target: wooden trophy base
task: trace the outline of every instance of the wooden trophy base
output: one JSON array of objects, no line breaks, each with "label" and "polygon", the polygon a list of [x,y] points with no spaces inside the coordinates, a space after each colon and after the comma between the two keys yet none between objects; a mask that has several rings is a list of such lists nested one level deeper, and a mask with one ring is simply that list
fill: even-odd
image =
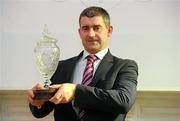
[{"label": "wooden trophy base", "polygon": [[43,89],[45,90],[35,90],[34,93],[35,96],[34,99],[47,101],[52,97],[53,97],[56,92],[57,91],[51,92],[47,89]]}]

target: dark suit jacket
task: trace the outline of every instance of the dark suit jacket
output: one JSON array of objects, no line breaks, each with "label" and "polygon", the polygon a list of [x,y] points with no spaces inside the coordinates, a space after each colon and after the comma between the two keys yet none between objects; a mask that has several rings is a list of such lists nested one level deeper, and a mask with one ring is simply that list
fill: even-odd
[{"label": "dark suit jacket", "polygon": [[[75,93],[74,106],[84,109],[87,115],[84,121],[124,121],[127,114],[134,102],[135,101],[136,93],[138,70],[137,64],[132,60],[125,60],[112,56],[110,52],[108,52],[103,59],[100,64],[96,71],[90,86],[78,85],[77,86]],[[78,117],[72,107],[72,103],[55,105],[47,101],[40,110],[33,106],[29,106],[32,112],[35,117],[39,118],[43,117],[47,115],[54,109],[54,115],[55,121],[79,121]],[[82,55],[82,52],[79,56],[68,59],[60,62],[56,71],[51,80],[53,84],[66,83],[72,83],[72,79],[75,66],[78,61]]]}]

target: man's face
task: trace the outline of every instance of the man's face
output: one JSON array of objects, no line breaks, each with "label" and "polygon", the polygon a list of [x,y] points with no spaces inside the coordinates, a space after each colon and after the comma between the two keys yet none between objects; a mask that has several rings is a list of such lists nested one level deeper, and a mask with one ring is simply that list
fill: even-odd
[{"label": "man's face", "polygon": [[82,43],[86,51],[88,51],[90,53],[94,54],[108,47],[108,38],[111,36],[113,28],[111,27],[113,26],[106,27],[104,22],[102,16],[96,16],[94,17],[90,17],[92,18],[87,17],[83,17],[80,19],[80,23],[79,34],[82,40]]}]

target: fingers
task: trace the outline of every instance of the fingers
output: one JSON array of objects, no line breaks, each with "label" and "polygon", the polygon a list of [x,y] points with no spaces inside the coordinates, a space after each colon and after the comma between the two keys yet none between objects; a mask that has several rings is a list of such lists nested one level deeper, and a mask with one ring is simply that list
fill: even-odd
[{"label": "fingers", "polygon": [[57,91],[55,95],[48,101],[50,101],[56,104],[61,103],[68,103],[74,99],[74,94],[76,86],[75,84],[65,83],[63,84],[53,85],[48,88],[53,89],[57,89]]},{"label": "fingers", "polygon": [[35,96],[34,93],[35,90],[43,89],[43,84],[38,83],[38,84],[35,85],[32,89],[28,90],[27,95],[27,99],[30,104],[34,106],[40,106],[44,104],[44,101],[40,100],[35,100],[34,97]]},{"label": "fingers", "polygon": [[[55,95],[48,101],[55,103],[55,104],[64,103],[68,103],[74,99],[74,94],[76,85],[75,84],[65,83],[63,84],[57,84],[49,86],[49,91],[52,92],[56,92]],[[35,100],[34,97],[34,92],[35,90],[44,89],[43,84],[39,83],[38,84],[34,86],[31,90],[28,91],[28,99],[29,103],[30,103],[35,106],[40,106],[45,102],[40,100]]]},{"label": "fingers", "polygon": [[34,91],[37,90],[38,90],[42,88],[42,84],[39,83],[35,85],[32,89],[28,90],[28,94],[27,94],[29,102],[31,103],[35,95],[34,96]]},{"label": "fingers", "polygon": [[32,103],[33,102],[34,94],[32,90],[28,90],[27,98],[29,103]]},{"label": "fingers", "polygon": [[[55,103],[56,104],[60,103],[62,99],[61,100],[62,96],[61,98],[62,94],[61,93],[61,88],[59,88],[57,92],[55,94],[49,101]],[[53,88],[55,86],[54,84]]]},{"label": "fingers", "polygon": [[42,83],[38,83],[35,87],[35,90],[40,90],[44,89],[44,85]]},{"label": "fingers", "polygon": [[57,92],[56,94],[58,95],[54,95],[49,101],[54,103],[55,104],[64,104],[70,102],[70,100],[66,100],[68,99],[62,95],[61,94]]}]

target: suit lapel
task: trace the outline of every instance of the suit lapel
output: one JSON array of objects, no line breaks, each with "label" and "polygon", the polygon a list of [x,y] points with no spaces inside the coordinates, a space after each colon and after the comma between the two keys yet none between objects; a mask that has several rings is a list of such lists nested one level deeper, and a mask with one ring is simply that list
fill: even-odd
[{"label": "suit lapel", "polygon": [[95,86],[100,79],[105,79],[106,77],[106,75],[111,67],[112,67],[113,63],[113,57],[110,53],[109,50],[108,52],[103,59],[99,65],[97,69],[90,85],[91,86]]},{"label": "suit lapel", "polygon": [[73,76],[76,65],[78,61],[82,56],[83,54],[83,50],[79,55],[73,58],[72,57],[72,61],[71,59],[70,61],[67,68],[68,68],[67,74],[67,78],[69,79],[66,79],[70,81],[68,82],[73,82]]},{"label": "suit lapel", "polygon": [[75,66],[77,61],[75,60],[77,59],[73,59],[71,63],[70,62],[68,68],[67,66],[68,70],[67,73],[68,71],[67,76],[67,80],[66,81],[72,82],[72,76],[73,78],[72,74],[73,76]]}]

